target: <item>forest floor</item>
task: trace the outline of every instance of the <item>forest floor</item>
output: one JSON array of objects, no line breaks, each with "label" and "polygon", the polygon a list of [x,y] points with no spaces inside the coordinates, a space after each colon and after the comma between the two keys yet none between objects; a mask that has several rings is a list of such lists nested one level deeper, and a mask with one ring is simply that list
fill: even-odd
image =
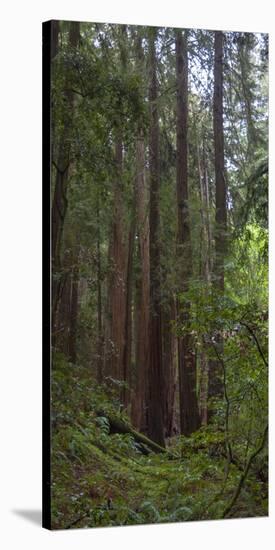
[{"label": "forest floor", "polygon": [[[109,415],[114,414],[127,421],[125,414],[121,412],[113,391],[99,386],[92,381],[88,370],[69,365],[61,356],[53,366],[52,390],[52,529],[61,529],[185,521],[220,519],[235,493],[245,465],[228,464],[225,450],[224,433],[214,427],[202,428],[191,437],[176,436],[167,442],[168,453],[153,453],[148,448],[146,456],[131,434],[110,433]],[[268,510],[267,473],[262,471],[263,458],[249,472],[238,498],[227,517],[248,517],[267,516]],[[100,417],[97,413],[99,408],[104,412]]]}]

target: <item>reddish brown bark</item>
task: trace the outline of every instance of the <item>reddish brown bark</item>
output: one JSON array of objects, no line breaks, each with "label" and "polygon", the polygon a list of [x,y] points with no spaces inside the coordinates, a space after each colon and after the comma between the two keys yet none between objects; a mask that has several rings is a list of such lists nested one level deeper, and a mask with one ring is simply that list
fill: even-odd
[{"label": "reddish brown bark", "polygon": [[[137,288],[135,304],[135,320],[136,324],[135,337],[135,357],[136,373],[135,390],[133,394],[133,398],[131,414],[133,424],[140,430],[147,431],[146,405],[148,394],[149,345],[149,317],[150,283],[149,274],[150,270],[149,249],[149,227],[148,208],[149,204],[145,168],[145,146],[143,130],[140,127],[136,143],[136,167],[135,190],[137,236],[138,238],[138,248],[137,253],[140,265],[140,274],[136,283]],[[144,75],[145,63],[141,34],[138,29],[135,36],[135,45],[137,56],[137,70],[140,75]]]},{"label": "reddish brown bark", "polygon": [[[209,296],[211,291],[212,255],[212,236],[210,220],[210,212],[208,174],[205,147],[203,141],[202,156],[199,144],[197,144],[198,156],[198,167],[199,179],[201,223],[200,266],[200,274],[204,284],[204,294]],[[209,346],[203,341],[201,341],[201,348],[199,353],[200,367],[199,394],[199,406],[201,421],[202,425],[207,425],[208,419],[208,391],[209,369],[209,362],[208,358]]]},{"label": "reddish brown bark", "polygon": [[145,415],[146,397],[146,388],[148,384],[149,346],[149,307],[150,293],[149,272],[150,268],[149,257],[149,231],[148,208],[148,200],[145,176],[145,160],[144,139],[141,131],[136,146],[136,164],[137,168],[136,181],[137,228],[139,253],[140,263],[141,269],[138,292],[138,298],[136,302],[136,320],[137,324],[136,331],[136,385],[134,398],[132,408],[132,423],[140,430],[144,430],[146,423]]},{"label": "reddish brown bark", "polygon": [[164,382],[162,360],[161,315],[161,292],[160,269],[160,220],[159,197],[160,178],[159,169],[159,125],[157,101],[158,97],[157,88],[157,64],[156,49],[157,29],[152,27],[149,31],[149,60],[150,82],[149,92],[150,114],[149,157],[150,185],[150,212],[149,216],[150,232],[150,303],[149,326],[150,343],[149,362],[148,415],[148,433],[150,438],[161,446],[165,446],[164,437],[164,424],[163,413],[164,391]]},{"label": "reddish brown bark", "polygon": [[[224,260],[226,248],[226,232],[227,222],[226,199],[225,167],[224,162],[224,143],[223,120],[223,33],[220,31],[215,31],[215,36],[214,81],[213,110],[214,145],[215,161],[215,196],[216,200],[215,215],[215,258],[213,270],[213,284],[218,293],[223,294],[224,290]],[[211,360],[209,371],[209,398],[220,398],[223,394],[223,390],[221,366],[219,362],[215,360]],[[218,341],[219,351],[222,354],[222,342]]]},{"label": "reddish brown bark", "polygon": [[115,146],[115,154],[117,170],[117,175],[114,187],[114,207],[109,250],[109,258],[110,270],[108,296],[109,308],[109,329],[107,341],[106,374],[118,380],[123,380],[123,363],[125,340],[126,300],[126,280],[127,258],[127,246],[125,240],[124,215],[123,211],[122,194],[123,162],[122,143],[121,139],[118,139]]},{"label": "reddish brown bark", "polygon": [[178,305],[178,318],[180,325],[184,327],[184,334],[178,338],[179,391],[181,434],[189,435],[200,427],[200,422],[196,390],[196,357],[193,339],[189,331],[190,319],[190,303],[184,296],[189,287],[189,282],[192,275],[192,254],[188,199],[187,147],[188,81],[187,31],[182,36],[182,31],[176,31],[176,63],[177,85],[177,191],[178,213],[178,251],[181,275],[181,289],[183,293],[183,299]]},{"label": "reddish brown bark", "polygon": [[162,329],[163,351],[164,376],[165,380],[164,424],[165,426],[165,436],[170,437],[174,434],[175,422],[174,416],[175,410],[175,395],[177,379],[177,370],[176,366],[177,356],[177,340],[174,334],[172,325],[176,318],[176,304],[174,299],[172,298],[169,304],[162,308]]},{"label": "reddish brown bark", "polygon": [[[123,131],[120,127],[116,132],[115,155],[117,174],[114,189],[114,208],[109,251],[109,255],[111,272],[109,282],[108,300],[109,304],[109,335],[107,343],[107,352],[106,374],[127,384],[130,382],[131,340],[132,324],[131,320],[132,284],[132,259],[133,251],[134,227],[129,232],[125,220],[123,202]],[[120,55],[121,71],[126,70],[127,62],[127,32],[126,26],[122,25],[117,36]],[[119,393],[121,401],[127,406],[129,399],[129,391],[123,386]]]},{"label": "reddish brown bark", "polygon": [[[126,383],[126,384],[122,392],[122,401],[125,407],[128,407],[130,400],[131,378],[132,341],[132,297],[133,275],[133,255],[134,249],[135,229],[136,223],[134,211],[133,214],[128,240],[128,250],[126,282],[126,301],[125,308],[126,306],[125,319],[125,342],[123,358],[123,379]],[[133,207],[135,211],[135,203]]]}]

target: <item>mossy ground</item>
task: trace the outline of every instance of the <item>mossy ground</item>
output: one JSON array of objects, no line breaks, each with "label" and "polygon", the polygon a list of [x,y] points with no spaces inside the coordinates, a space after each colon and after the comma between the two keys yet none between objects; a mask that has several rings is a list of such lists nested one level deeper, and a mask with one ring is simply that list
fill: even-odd
[{"label": "mossy ground", "polygon": [[[151,452],[146,456],[141,453],[133,438],[126,434],[109,434],[108,413],[125,416],[119,409],[119,404],[112,390],[98,386],[92,381],[88,370],[70,365],[59,356],[53,367],[52,396],[52,517],[52,529],[93,527],[217,519],[221,517],[237,486],[241,473],[240,469],[231,463],[229,470],[224,449],[224,434],[212,428],[202,429],[190,438],[176,436],[167,443],[176,458]],[[229,517],[267,516],[267,483],[258,479],[255,472],[251,470],[237,502]],[[106,412],[106,417],[97,417],[98,406]]]}]

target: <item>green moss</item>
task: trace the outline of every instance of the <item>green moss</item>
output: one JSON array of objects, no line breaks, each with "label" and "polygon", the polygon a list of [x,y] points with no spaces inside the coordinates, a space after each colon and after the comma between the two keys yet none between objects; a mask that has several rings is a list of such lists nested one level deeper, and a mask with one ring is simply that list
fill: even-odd
[{"label": "green moss", "polygon": [[[233,495],[241,473],[232,463],[227,474],[227,459],[222,453],[224,449],[224,434],[212,428],[200,430],[190,438],[176,437],[170,442],[171,452],[179,458],[170,459],[168,455],[151,452],[146,456],[141,454],[131,434],[109,434],[107,417],[97,417],[96,412],[99,408],[119,418],[121,414],[115,398],[103,387],[98,387],[85,369],[68,365],[62,357],[56,357],[53,372],[53,408],[55,412],[52,435],[52,528],[95,527],[113,525],[127,525],[210,519],[218,519]],[[263,516],[267,514],[267,486],[251,473],[233,512],[233,517]],[[129,422],[124,412],[123,419]]]}]

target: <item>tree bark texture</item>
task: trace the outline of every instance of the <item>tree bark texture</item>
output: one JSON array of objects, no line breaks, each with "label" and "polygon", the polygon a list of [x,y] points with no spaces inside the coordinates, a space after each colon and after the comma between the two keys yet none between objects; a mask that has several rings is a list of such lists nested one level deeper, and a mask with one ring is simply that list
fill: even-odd
[{"label": "tree bark texture", "polygon": [[[225,168],[224,159],[224,142],[223,119],[223,33],[220,31],[215,31],[214,54],[214,84],[213,107],[214,148],[215,166],[215,200],[215,258],[213,270],[213,284],[214,288],[221,296],[224,292],[224,259],[226,251],[226,237],[227,221],[226,198]],[[215,360],[211,360],[209,370],[209,397],[213,399],[218,398],[222,398],[223,394],[222,375],[219,362]],[[220,336],[218,339],[219,353],[222,354],[222,342]]]},{"label": "tree bark texture", "polygon": [[53,20],[51,23],[51,60],[53,60],[55,56],[56,56],[58,52],[58,48],[59,34],[60,30],[59,21]]},{"label": "tree bark texture", "polygon": [[148,433],[150,438],[161,446],[165,446],[164,439],[164,429],[163,408],[162,404],[164,399],[164,382],[162,362],[161,299],[160,262],[160,220],[159,197],[160,178],[159,167],[159,125],[157,101],[158,97],[157,88],[157,61],[156,50],[157,28],[149,28],[149,75],[150,79],[149,92],[150,114],[149,151],[150,193],[150,212],[149,216],[150,234],[150,305],[149,328],[150,341],[149,378],[148,421]]},{"label": "tree bark texture", "polygon": [[141,131],[136,144],[136,165],[137,169],[136,180],[137,227],[138,241],[138,254],[140,259],[141,271],[138,283],[138,287],[136,305],[137,310],[136,315],[137,319],[136,336],[136,389],[132,407],[132,423],[140,430],[144,429],[146,425],[146,390],[148,386],[149,354],[149,312],[150,290],[150,281],[149,276],[150,270],[149,247],[149,230],[148,207],[148,195],[145,176],[145,153],[143,133]]},{"label": "tree bark texture", "polygon": [[[126,279],[126,300],[125,309],[126,307],[125,316],[125,342],[123,360],[123,378],[127,385],[123,388],[122,395],[122,401],[126,409],[130,403],[130,392],[132,380],[131,372],[132,352],[132,311],[133,267],[133,261],[134,247],[136,223],[135,214],[135,205],[134,203],[133,208],[131,226],[129,231],[128,242],[127,266]],[[135,197],[133,202],[135,203]]]},{"label": "tree bark texture", "polygon": [[97,202],[97,244],[96,242],[97,250],[97,327],[98,331],[97,338],[97,380],[100,385],[103,380],[103,357],[104,339],[103,332],[102,309],[102,274],[101,261],[100,226],[100,212],[99,205]]},{"label": "tree bark texture", "polygon": [[79,279],[79,253],[77,250],[73,267],[72,274],[71,302],[70,315],[69,347],[68,350],[69,354],[69,358],[72,363],[76,363],[77,353],[77,328],[78,306],[78,301]]},{"label": "tree bark texture", "polygon": [[113,218],[111,230],[109,253],[110,272],[108,294],[109,310],[108,314],[109,318],[109,331],[107,344],[108,348],[106,360],[106,374],[118,380],[123,380],[123,364],[125,340],[126,300],[127,253],[127,245],[125,235],[123,204],[123,147],[121,138],[116,140],[115,151],[115,156],[117,171],[116,180],[114,186],[114,205]]},{"label": "tree bark texture", "polygon": [[[149,201],[145,168],[146,163],[145,154],[145,141],[143,128],[139,128],[136,143],[136,171],[135,186],[136,208],[136,231],[138,239],[138,248],[137,252],[140,264],[140,272],[136,284],[137,290],[135,303],[136,311],[135,316],[136,322],[135,341],[135,355],[136,371],[135,392],[133,398],[131,414],[133,423],[139,430],[144,431],[147,429],[147,417],[146,413],[148,397],[149,346],[149,313],[150,291],[150,269],[149,246]],[[137,56],[137,70],[140,76],[144,76],[145,64],[141,33],[137,30],[135,38],[135,45]]]},{"label": "tree bark texture", "polygon": [[214,83],[213,112],[214,144],[215,166],[215,188],[216,202],[215,221],[216,225],[215,236],[215,262],[214,269],[217,282],[217,286],[223,293],[224,289],[224,259],[226,248],[226,235],[227,221],[226,198],[225,168],[224,159],[224,142],[223,119],[223,33],[219,31],[215,31],[215,38]]},{"label": "tree bark texture", "polygon": [[[201,253],[200,262],[200,273],[204,286],[204,292],[206,296],[210,296],[211,288],[212,258],[212,235],[210,219],[209,185],[208,180],[208,174],[206,154],[204,140],[201,153],[199,143],[197,143],[198,155],[198,166],[200,194],[201,211],[201,244],[200,249]],[[209,345],[202,341],[201,344],[201,349],[199,354],[200,364],[199,397],[199,408],[201,421],[202,425],[207,425],[208,419],[208,391],[209,369],[209,362],[208,355]]]},{"label": "tree bark texture", "polygon": [[[54,335],[56,330],[56,324],[58,304],[60,298],[61,278],[61,244],[65,218],[67,210],[67,191],[68,183],[72,167],[71,162],[71,145],[70,136],[71,132],[74,107],[74,93],[65,86],[64,96],[67,106],[65,112],[62,131],[59,144],[58,158],[55,167],[56,172],[54,193],[52,203],[51,223],[52,225],[51,248],[52,266],[52,330],[53,336],[51,345],[55,345]],[[72,50],[77,48],[80,40],[80,24],[77,22],[70,23],[69,38],[69,46]],[[56,45],[52,46],[55,50]]]},{"label": "tree bark texture", "polygon": [[189,330],[190,320],[190,302],[184,298],[184,293],[188,291],[190,279],[192,275],[192,255],[188,197],[187,147],[188,115],[188,67],[187,44],[187,35],[186,30],[183,36],[181,31],[176,31],[176,64],[177,86],[177,191],[178,213],[178,250],[180,266],[181,284],[181,290],[183,294],[183,301],[178,302],[178,320],[184,327],[184,334],[178,338],[179,389],[181,434],[189,435],[200,427],[200,422],[196,390],[196,358],[193,340]]},{"label": "tree bark texture", "polygon": [[67,245],[64,253],[63,262],[63,270],[60,287],[60,295],[59,304],[56,321],[56,330],[55,339],[56,347],[66,355],[71,362],[76,363],[76,334],[77,326],[78,304],[79,269],[78,262],[78,252],[73,250],[73,246],[68,239],[65,239]]},{"label": "tree bark texture", "polygon": [[253,152],[256,146],[259,142],[253,119],[252,111],[253,95],[251,81],[250,82],[251,74],[250,62],[251,42],[251,33],[239,33],[238,42],[238,51],[241,73],[241,83],[246,116],[247,126],[247,152],[249,161],[253,161]]},{"label": "tree bark texture", "polygon": [[163,359],[165,383],[164,419],[165,431],[165,437],[171,437],[175,432],[175,421],[174,417],[176,385],[177,381],[177,368],[176,364],[177,358],[177,341],[176,337],[173,333],[172,327],[172,323],[176,321],[176,303],[174,298],[172,297],[170,301],[166,306],[162,308],[162,333],[163,355]]}]

